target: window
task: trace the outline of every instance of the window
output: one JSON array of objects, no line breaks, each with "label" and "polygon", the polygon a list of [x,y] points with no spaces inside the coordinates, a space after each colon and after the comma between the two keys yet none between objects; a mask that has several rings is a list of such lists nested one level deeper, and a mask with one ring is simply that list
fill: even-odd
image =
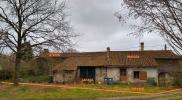
[{"label": "window", "polygon": [[134,79],[139,79],[139,71],[134,71]]},{"label": "window", "polygon": [[120,69],[120,75],[122,76],[126,76],[126,69]]}]

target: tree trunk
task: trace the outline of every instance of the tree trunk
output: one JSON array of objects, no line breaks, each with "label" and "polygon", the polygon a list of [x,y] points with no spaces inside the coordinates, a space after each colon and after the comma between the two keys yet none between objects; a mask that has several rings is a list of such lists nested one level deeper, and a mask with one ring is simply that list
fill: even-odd
[{"label": "tree trunk", "polygon": [[18,51],[20,50],[17,50],[15,62],[14,73],[13,78],[13,82],[15,86],[16,86],[20,85],[18,83],[18,76],[20,64],[21,58],[21,52]]}]

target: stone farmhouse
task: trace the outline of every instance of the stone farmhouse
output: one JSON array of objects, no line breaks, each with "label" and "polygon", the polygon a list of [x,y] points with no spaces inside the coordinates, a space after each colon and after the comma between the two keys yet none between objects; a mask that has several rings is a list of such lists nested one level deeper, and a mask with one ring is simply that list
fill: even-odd
[{"label": "stone farmhouse", "polygon": [[48,56],[53,59],[57,59],[57,63],[53,65],[52,70],[53,78],[54,82],[82,82],[82,81],[87,79],[92,80],[92,81],[101,83],[105,82],[105,79],[112,79],[114,83],[115,82],[139,83],[145,83],[149,80],[151,79],[157,84],[168,81],[171,79],[170,74],[170,73],[180,71],[181,69],[180,56],[177,55],[170,50],[144,50],[144,43],[141,43],[141,46],[139,51],[111,51],[109,47],[108,47],[106,51],[100,52],[88,52],[66,53],[48,53]]}]

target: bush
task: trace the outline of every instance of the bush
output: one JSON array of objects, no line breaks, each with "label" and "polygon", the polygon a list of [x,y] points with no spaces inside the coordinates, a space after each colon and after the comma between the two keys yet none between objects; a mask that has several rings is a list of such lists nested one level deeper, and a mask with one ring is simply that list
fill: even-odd
[{"label": "bush", "polygon": [[46,75],[42,75],[40,76],[30,76],[22,77],[20,81],[22,82],[26,82],[39,83],[47,83],[48,81],[48,76]]},{"label": "bush", "polygon": [[5,70],[1,70],[0,73],[0,80],[10,80],[12,77],[12,72]]}]

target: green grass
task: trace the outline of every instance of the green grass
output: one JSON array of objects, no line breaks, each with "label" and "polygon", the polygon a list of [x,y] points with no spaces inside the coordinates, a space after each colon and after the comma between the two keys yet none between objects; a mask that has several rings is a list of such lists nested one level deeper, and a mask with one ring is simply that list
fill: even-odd
[{"label": "green grass", "polygon": [[[138,86],[130,84],[121,83],[121,84],[106,85],[104,84],[74,84],[76,85],[71,84],[71,86],[79,87],[88,88],[95,88],[106,89],[110,89],[123,90],[135,92],[149,92],[153,93],[160,92],[171,89],[172,88],[165,88],[154,86],[146,86],[148,85],[142,86]],[[144,90],[133,90],[133,88],[144,88]]]},{"label": "green grass", "polygon": [[[100,91],[88,90],[72,89],[54,88],[46,87],[42,87],[24,86],[20,86],[16,87],[12,85],[0,85],[0,100],[62,100],[67,99],[65,100],[71,99],[81,100],[99,98],[112,97],[131,96],[135,96],[140,95],[141,97],[141,94],[137,94],[121,93],[108,92]],[[73,86],[77,87],[88,88],[107,89],[111,89],[132,91],[136,91],[136,90],[129,90],[137,87],[133,85],[123,84],[103,85],[105,84],[69,84],[69,86]],[[163,88],[151,86],[144,86],[145,89],[142,91],[137,91],[138,92],[160,92],[166,90],[166,88]],[[181,96],[179,97],[179,96],[175,98],[174,99],[174,100],[178,100],[178,98],[182,99],[181,98]]]},{"label": "green grass", "polygon": [[173,100],[182,100],[182,95],[178,94],[173,95],[170,99]]},{"label": "green grass", "polygon": [[105,92],[101,91],[85,90],[73,89],[73,90],[57,88],[39,87],[25,86],[21,86],[15,87],[11,85],[4,85],[0,87],[0,100],[34,100],[51,100],[74,99],[78,100],[83,99],[91,99],[99,97],[104,97],[121,96],[125,96],[130,94],[119,93]]}]

